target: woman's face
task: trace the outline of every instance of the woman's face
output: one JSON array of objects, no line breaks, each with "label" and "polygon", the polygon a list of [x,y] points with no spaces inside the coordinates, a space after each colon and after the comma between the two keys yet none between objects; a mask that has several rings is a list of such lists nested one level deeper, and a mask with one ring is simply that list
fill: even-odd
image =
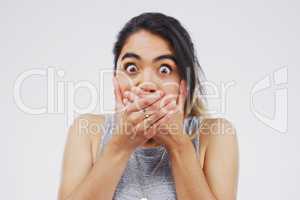
[{"label": "woman's face", "polygon": [[142,30],[131,35],[123,47],[117,62],[117,74],[116,76],[120,85],[122,96],[125,91],[130,91],[133,86],[138,87],[146,92],[153,92],[160,90],[169,96],[177,96],[179,92],[179,87],[180,79],[179,70],[176,64],[172,50],[167,41],[158,36],[146,31]]}]

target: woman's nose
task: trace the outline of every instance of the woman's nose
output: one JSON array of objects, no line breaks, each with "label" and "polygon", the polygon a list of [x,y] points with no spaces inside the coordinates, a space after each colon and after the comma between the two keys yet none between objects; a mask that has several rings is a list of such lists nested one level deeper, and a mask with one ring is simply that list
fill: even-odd
[{"label": "woman's nose", "polygon": [[157,91],[157,87],[155,83],[149,81],[141,83],[141,85],[139,87],[145,92],[149,93],[153,93]]},{"label": "woman's nose", "polygon": [[158,86],[156,82],[156,78],[155,71],[151,68],[150,67],[148,68],[146,67],[143,71],[142,76],[140,76],[139,84],[138,84],[141,89],[145,92],[150,93],[156,92],[158,90]]},{"label": "woman's nose", "polygon": [[152,69],[150,69],[146,68],[143,72],[142,80],[140,80],[140,84],[139,87],[145,92],[151,93],[156,92],[158,88],[156,83],[155,80],[155,75]]}]

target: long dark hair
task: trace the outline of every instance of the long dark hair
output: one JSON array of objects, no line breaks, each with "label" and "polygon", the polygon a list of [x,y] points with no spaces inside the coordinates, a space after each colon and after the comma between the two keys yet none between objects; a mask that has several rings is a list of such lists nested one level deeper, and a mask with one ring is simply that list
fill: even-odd
[{"label": "long dark hair", "polygon": [[167,41],[170,45],[172,47],[181,78],[187,81],[187,87],[188,95],[187,100],[185,103],[185,116],[199,116],[205,114],[204,99],[204,88],[201,83],[200,79],[205,77],[202,69],[197,58],[193,43],[189,34],[185,28],[181,24],[178,20],[174,18],[161,13],[153,12],[145,12],[129,20],[117,35],[117,40],[114,45],[113,49],[114,59],[114,72],[117,68],[117,61],[120,55],[122,49],[128,37],[140,30],[146,30],[161,37]]}]

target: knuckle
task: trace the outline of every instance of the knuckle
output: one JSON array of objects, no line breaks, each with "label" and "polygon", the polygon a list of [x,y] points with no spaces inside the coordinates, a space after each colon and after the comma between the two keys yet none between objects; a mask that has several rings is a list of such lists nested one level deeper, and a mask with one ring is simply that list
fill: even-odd
[{"label": "knuckle", "polygon": [[150,110],[157,110],[159,107],[159,105],[157,104],[152,104],[149,109]]},{"label": "knuckle", "polygon": [[143,106],[143,107],[148,105],[149,103],[149,99],[143,99],[145,100],[141,101],[141,106]]},{"label": "knuckle", "polygon": [[135,110],[139,110],[142,105],[142,102],[136,102],[135,104],[134,102],[134,106]]}]

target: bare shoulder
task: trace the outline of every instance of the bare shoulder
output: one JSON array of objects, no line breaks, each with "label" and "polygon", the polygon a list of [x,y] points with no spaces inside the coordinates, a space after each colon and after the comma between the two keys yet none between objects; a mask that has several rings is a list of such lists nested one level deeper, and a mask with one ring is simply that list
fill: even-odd
[{"label": "bare shoulder", "polygon": [[216,142],[221,143],[235,142],[236,141],[237,133],[233,123],[225,118],[205,118],[201,124],[200,131],[200,138],[205,144],[207,148],[209,146],[208,145]]},{"label": "bare shoulder", "polygon": [[[238,182],[239,164],[239,154],[237,136],[236,130],[232,123],[228,120],[224,118],[210,118],[204,120],[201,126],[201,138],[205,144],[204,160],[202,169],[209,183],[211,188],[215,195],[217,199],[221,198],[226,199],[236,199],[236,195]],[[224,185],[225,181],[227,183]]]},{"label": "bare shoulder", "polygon": [[65,146],[63,160],[62,170],[62,174],[59,192],[60,199],[67,194],[68,194],[86,177],[90,170],[94,162],[95,158],[95,143],[102,133],[101,130],[101,125],[104,120],[104,115],[86,114],[82,114],[73,120],[73,122],[68,131],[68,137]]},{"label": "bare shoulder", "polygon": [[203,134],[207,136],[212,136],[221,135],[226,136],[231,135],[235,135],[236,131],[234,126],[232,122],[231,122],[225,118],[205,118],[201,124],[201,128],[202,134]]},{"label": "bare shoulder", "polygon": [[94,139],[92,138],[101,136],[102,132],[101,133],[103,122],[104,124],[105,116],[102,114],[92,114],[86,113],[88,114],[82,114],[75,118],[71,127],[70,128],[76,130],[74,131],[82,136],[88,136],[89,138],[90,139]]},{"label": "bare shoulder", "polygon": [[209,152],[215,151],[214,152],[227,150],[225,151],[227,151],[231,149],[232,151],[237,152],[238,144],[237,139],[237,135],[236,130],[232,122],[228,120],[225,118],[206,118],[202,120],[200,128],[200,134],[199,134],[201,145],[201,164],[203,168],[204,162],[204,161],[207,157]]},{"label": "bare shoulder", "polygon": [[77,117],[74,121],[70,129],[72,130],[73,134],[78,134],[76,135],[80,136],[81,140],[86,140],[89,144],[91,151],[93,162],[93,164],[96,160],[96,156],[101,137],[103,133],[103,127],[105,120],[105,114],[92,114],[88,113],[86,114],[82,114]]},{"label": "bare shoulder", "polygon": [[104,114],[97,114],[85,113],[87,114],[82,114],[78,116],[75,120],[87,120],[91,122],[102,122],[105,118]]}]

